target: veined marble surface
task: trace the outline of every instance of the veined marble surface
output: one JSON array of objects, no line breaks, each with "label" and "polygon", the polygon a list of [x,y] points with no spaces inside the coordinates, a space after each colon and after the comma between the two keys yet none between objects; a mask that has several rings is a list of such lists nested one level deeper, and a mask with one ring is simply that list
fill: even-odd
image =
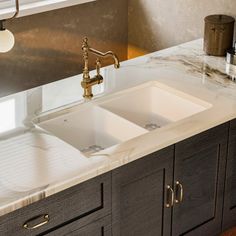
[{"label": "veined marble surface", "polygon": [[206,56],[202,50],[202,40],[197,40],[122,63],[120,70],[115,70],[111,67],[103,68],[104,83],[95,87],[94,90],[96,95],[92,101],[87,103],[97,103],[120,95],[122,90],[136,86],[149,81],[156,81],[212,104],[211,108],[192,116],[147,133],[102,151],[88,158],[75,148],[54,136],[34,127],[32,120],[39,116],[48,117],[67,113],[74,109],[80,109],[80,106],[85,105],[82,98],[81,79],[80,75],[30,90],[0,99],[0,216],[8,213],[87,180],[168,146],[227,121],[236,118],[236,84],[230,80],[230,76],[236,76],[236,68],[227,66],[224,58]]}]

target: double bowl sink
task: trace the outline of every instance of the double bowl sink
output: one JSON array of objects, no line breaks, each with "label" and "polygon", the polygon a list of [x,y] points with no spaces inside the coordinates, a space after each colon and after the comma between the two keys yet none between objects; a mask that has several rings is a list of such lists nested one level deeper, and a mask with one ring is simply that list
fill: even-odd
[{"label": "double bowl sink", "polygon": [[157,82],[152,81],[114,94],[105,99],[77,106],[74,110],[66,114],[34,124],[38,127],[56,136],[65,142],[71,145],[80,151],[86,156],[96,155],[108,148],[136,137],[168,125],[209,109],[212,105],[197,98]]}]

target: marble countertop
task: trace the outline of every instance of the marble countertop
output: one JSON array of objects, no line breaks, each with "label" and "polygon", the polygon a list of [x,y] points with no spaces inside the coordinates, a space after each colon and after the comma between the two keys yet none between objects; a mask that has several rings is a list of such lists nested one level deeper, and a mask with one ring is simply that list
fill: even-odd
[{"label": "marble countertop", "polygon": [[229,74],[234,77],[236,73],[236,68],[227,66],[224,58],[206,56],[202,50],[202,39],[184,44],[147,55],[131,60],[122,63],[120,70],[114,70],[112,66],[101,69],[104,77],[104,83],[94,87],[95,97],[90,103],[95,103],[114,96],[121,91],[149,81],[157,81],[166,85],[212,104],[211,108],[192,116],[156,130],[142,135],[105,150],[88,158],[75,148],[54,136],[41,131],[34,127],[31,120],[40,115],[61,114],[69,111],[75,107],[84,104],[80,83],[82,79],[80,75],[16,94],[0,99],[0,216],[8,213],[75,185],[168,146],[227,121],[236,118],[236,85],[230,78]]}]

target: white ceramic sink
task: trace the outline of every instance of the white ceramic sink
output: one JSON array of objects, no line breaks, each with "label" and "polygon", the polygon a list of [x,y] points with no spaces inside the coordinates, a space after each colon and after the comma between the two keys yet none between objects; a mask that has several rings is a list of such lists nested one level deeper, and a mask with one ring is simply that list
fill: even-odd
[{"label": "white ceramic sink", "polygon": [[116,115],[108,111],[96,106],[90,106],[80,110],[37,124],[37,125],[78,149],[86,155],[88,156],[92,154],[100,151],[122,142],[126,141],[147,132],[145,129],[143,129],[135,124],[128,121],[123,118]]},{"label": "white ceramic sink", "polygon": [[140,88],[128,90],[123,94],[118,97],[103,103],[100,106],[144,128],[150,131],[159,128],[168,124],[174,122],[178,121],[210,108],[211,104],[189,95],[164,85],[157,82],[148,83]]},{"label": "white ceramic sink", "polygon": [[89,104],[84,104],[84,106],[79,106],[74,110],[67,114],[41,122],[36,125],[49,132],[78,149],[87,156],[101,151],[115,145],[126,141],[155,129],[160,128],[168,124],[181,120],[210,108],[211,104],[205,102],[197,98],[184,93],[157,82],[149,82],[142,85],[121,92],[102,101]]}]

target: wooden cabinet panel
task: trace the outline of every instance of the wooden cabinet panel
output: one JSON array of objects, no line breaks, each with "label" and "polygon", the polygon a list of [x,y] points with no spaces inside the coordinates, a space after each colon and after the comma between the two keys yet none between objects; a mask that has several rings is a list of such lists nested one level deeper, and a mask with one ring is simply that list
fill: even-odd
[{"label": "wooden cabinet panel", "polygon": [[78,228],[78,222],[76,222],[76,221],[50,233],[45,235],[45,234],[42,235],[49,236],[111,236],[111,217],[110,215],[108,216],[103,218],[96,221],[81,228]]},{"label": "wooden cabinet panel", "polygon": [[225,124],[178,143],[176,146],[175,169],[174,180],[178,181],[182,184],[184,192],[183,201],[180,203],[176,203],[173,209],[173,236],[188,235],[198,235],[216,235],[221,233],[221,226],[223,202],[223,194],[224,182],[225,166],[227,150],[227,134],[228,126]]},{"label": "wooden cabinet panel", "polygon": [[117,169],[113,171],[112,176],[112,226],[113,236],[155,236],[170,235],[171,221],[171,208],[165,208],[166,192],[166,186],[172,183],[173,167],[173,147],[168,148],[160,151]]},{"label": "wooden cabinet panel", "polygon": [[[13,235],[20,236],[37,235],[43,232],[49,232],[61,226],[76,220],[78,220],[80,227],[93,221],[101,217],[111,213],[111,173],[107,173],[73,187],[28,206],[6,215],[0,218],[0,236],[9,236]],[[35,229],[25,229],[23,226],[27,221],[29,228],[39,224],[45,220],[43,216],[47,214],[49,215],[49,222]]]},{"label": "wooden cabinet panel", "polygon": [[225,192],[224,207],[223,224],[223,229],[225,230],[231,227],[236,226],[236,120],[234,120],[230,122],[229,136],[228,153],[227,162],[226,177]]}]

